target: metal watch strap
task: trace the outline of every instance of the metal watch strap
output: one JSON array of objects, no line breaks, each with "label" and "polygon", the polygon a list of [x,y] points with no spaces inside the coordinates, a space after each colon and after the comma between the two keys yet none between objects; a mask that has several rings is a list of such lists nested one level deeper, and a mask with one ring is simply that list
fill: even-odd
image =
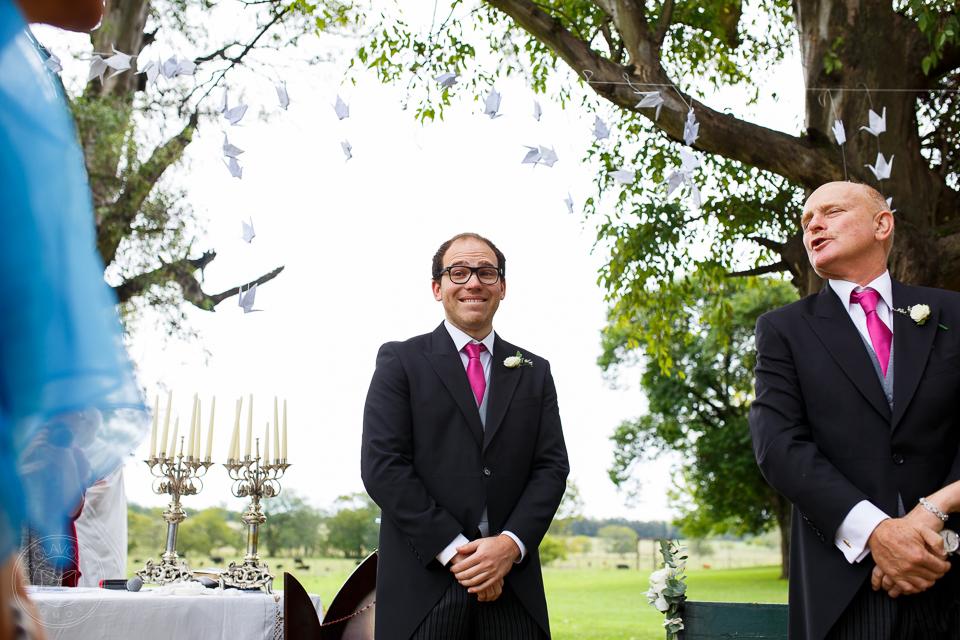
[{"label": "metal watch strap", "polygon": [[948,522],[949,516],[945,514],[932,504],[928,502],[925,498],[921,497],[918,502],[926,509],[938,517],[942,522]]}]

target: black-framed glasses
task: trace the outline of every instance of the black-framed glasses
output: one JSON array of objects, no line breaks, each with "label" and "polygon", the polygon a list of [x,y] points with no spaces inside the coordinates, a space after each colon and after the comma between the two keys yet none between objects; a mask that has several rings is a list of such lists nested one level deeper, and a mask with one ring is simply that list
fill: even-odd
[{"label": "black-framed glasses", "polygon": [[458,265],[445,268],[440,274],[441,279],[444,273],[447,273],[452,283],[457,284],[466,284],[475,273],[480,283],[485,284],[494,284],[498,282],[501,277],[501,270],[497,267],[487,266],[473,267]]}]

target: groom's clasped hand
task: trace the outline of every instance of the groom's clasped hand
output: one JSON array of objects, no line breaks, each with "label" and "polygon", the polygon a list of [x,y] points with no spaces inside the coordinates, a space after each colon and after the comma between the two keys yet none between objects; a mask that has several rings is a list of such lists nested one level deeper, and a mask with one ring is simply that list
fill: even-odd
[{"label": "groom's clasped hand", "polygon": [[477,594],[479,602],[493,602],[500,596],[503,586],[503,579],[512,567],[516,558],[521,554],[516,544],[509,536],[502,535],[494,537],[479,539],[457,547],[457,553],[451,561],[450,570],[462,586],[467,587],[469,593]]}]

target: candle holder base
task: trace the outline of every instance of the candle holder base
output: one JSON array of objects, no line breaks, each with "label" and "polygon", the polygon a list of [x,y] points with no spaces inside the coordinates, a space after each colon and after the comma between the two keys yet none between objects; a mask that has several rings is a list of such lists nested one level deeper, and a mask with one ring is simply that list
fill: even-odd
[{"label": "candle holder base", "polygon": [[244,562],[241,566],[232,561],[228,568],[220,577],[221,585],[225,587],[233,587],[241,589],[262,589],[269,594],[273,593],[272,584],[275,576],[269,572],[268,566],[264,563],[256,562]]},{"label": "candle holder base", "polygon": [[155,564],[151,557],[142,569],[135,573],[144,583],[161,585],[180,582],[186,582],[193,579],[193,572],[189,568],[186,563],[176,559],[171,561],[166,559],[159,563]]}]

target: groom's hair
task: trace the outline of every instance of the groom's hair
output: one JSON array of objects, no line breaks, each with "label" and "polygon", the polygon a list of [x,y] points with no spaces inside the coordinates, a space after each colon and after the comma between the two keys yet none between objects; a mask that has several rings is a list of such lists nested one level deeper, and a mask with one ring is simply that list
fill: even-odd
[{"label": "groom's hair", "polygon": [[432,268],[432,276],[434,281],[440,282],[443,269],[443,258],[450,246],[458,240],[467,239],[471,239],[483,242],[487,244],[495,254],[501,274],[501,278],[505,280],[505,257],[501,251],[488,239],[475,233],[467,233],[459,234],[448,240],[441,245],[433,257]]}]

